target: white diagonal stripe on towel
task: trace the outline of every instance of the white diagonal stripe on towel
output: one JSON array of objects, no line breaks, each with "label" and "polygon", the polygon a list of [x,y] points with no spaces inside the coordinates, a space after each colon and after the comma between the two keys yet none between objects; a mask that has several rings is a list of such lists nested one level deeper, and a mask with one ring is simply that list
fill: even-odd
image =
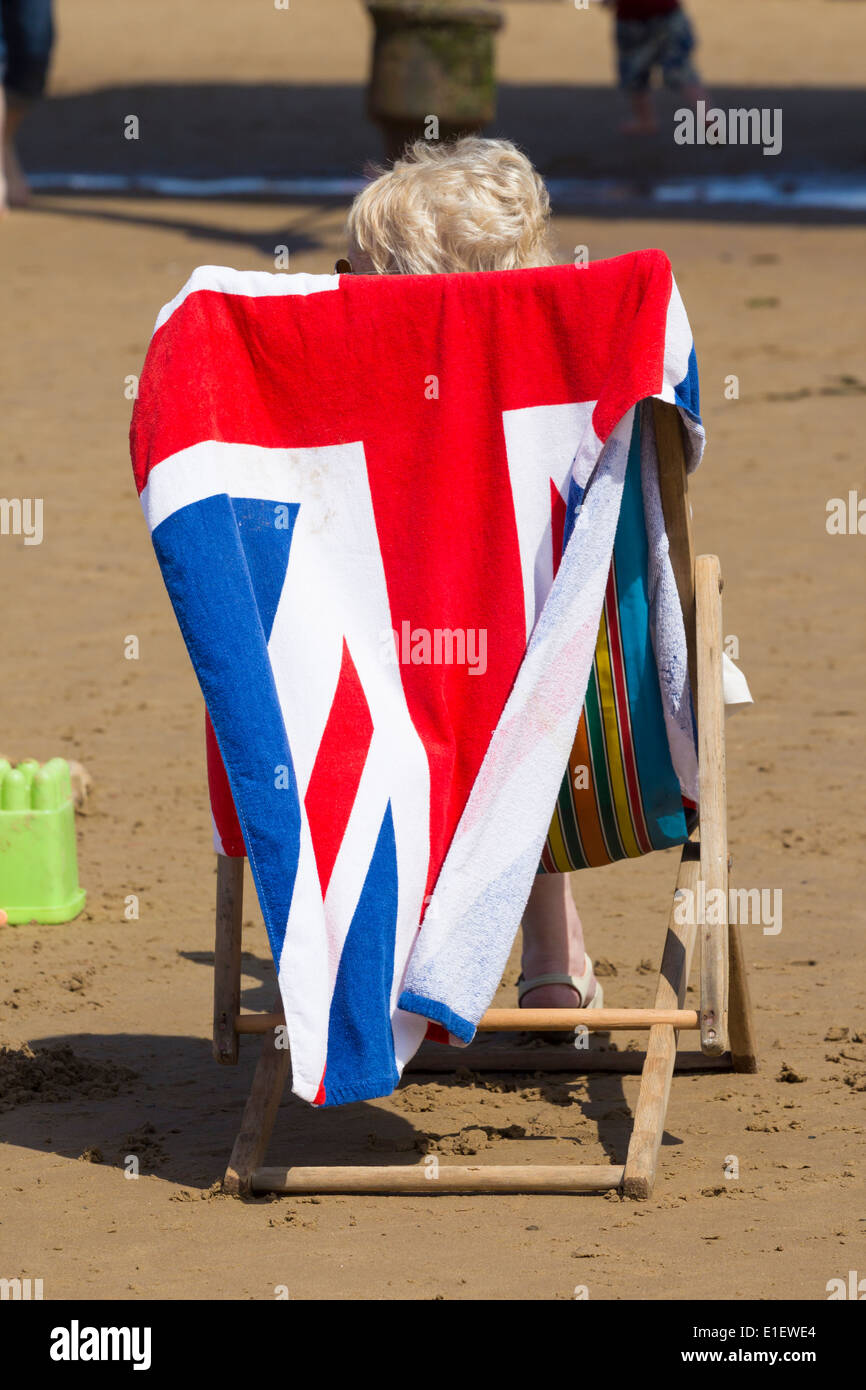
[{"label": "white diagonal stripe on towel", "polygon": [[[536,873],[550,817],[577,726],[593,656],[619,511],[634,415],[630,409],[616,427],[603,448],[596,440],[599,462],[551,591],[535,626],[527,652],[460,821],[434,891],[431,907],[408,966],[406,990],[440,1003],[475,1025],[495,992]],[[591,454],[590,440],[584,439],[582,451]]]},{"label": "white diagonal stripe on towel", "polygon": [[[524,591],[527,642],[553,582],[552,513],[545,471],[566,503],[578,442],[591,424],[596,401],[532,407],[503,412],[503,424],[509,472],[514,499]],[[582,489],[586,486],[587,476],[574,479]]]}]

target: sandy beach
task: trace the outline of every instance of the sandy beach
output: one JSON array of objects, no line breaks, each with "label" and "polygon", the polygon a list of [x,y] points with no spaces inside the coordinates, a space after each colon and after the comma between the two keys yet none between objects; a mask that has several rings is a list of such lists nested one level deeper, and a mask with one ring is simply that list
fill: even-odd
[{"label": "sandy beach", "polygon": [[[0,224],[0,401],[4,496],[44,497],[44,543],[0,538],[4,671],[0,753],[12,758],[64,756],[84,763],[95,785],[77,824],[85,912],[69,925],[0,927],[0,1275],[44,1278],[45,1298],[271,1299],[280,1284],[296,1299],[572,1299],[579,1285],[593,1298],[825,1299],[827,1281],[864,1266],[863,1133],[866,1082],[862,795],[864,705],[863,536],[827,534],[827,500],[866,488],[860,440],[866,384],[861,226],[842,218],[610,216],[553,209],[561,261],[585,244],[593,260],[655,245],[669,254],[695,332],[709,449],[691,488],[697,549],[722,558],[725,635],[734,637],[756,704],[728,721],[728,787],[733,883],[783,890],[783,929],[744,928],[760,1049],[759,1074],[675,1077],[657,1187],[650,1202],[552,1196],[228,1198],[218,1190],[254,1067],[257,1043],[247,1039],[237,1069],[217,1067],[210,1046],[215,869],[206,792],[201,697],[166,595],[135,494],[129,465],[127,377],[139,373],[156,313],[201,262],[273,270],[274,246],[288,244],[294,271],[330,271],[342,248],[346,201],[165,199],[42,192]],[[359,171],[380,154],[377,132],[362,115],[369,28],[360,5],[343,0],[255,13],[238,42],[238,6],[225,0],[179,8],[164,0],[141,7],[68,0],[58,6],[60,34],[50,100],[34,115],[21,147],[33,170],[114,169],[125,156],[117,116],[153,111],[134,156],[143,170]],[[634,1077],[409,1077],[391,1098],[318,1113],[286,1094],[270,1151],[286,1162],[419,1162],[428,1152],[482,1162],[623,1162],[637,1090]],[[793,167],[863,173],[862,121],[845,121],[860,101],[866,7],[827,0],[694,1],[705,79],[713,89],[790,93]],[[579,173],[578,149],[602,172],[604,144],[541,118],[600,88],[604,121],[617,119],[607,16],[553,3],[508,4],[498,66],[504,93],[495,134],[513,134],[548,173]],[[650,1004],[677,859],[667,853],[581,875],[574,884],[591,954],[603,961],[608,1004]],[[270,1007],[273,970],[252,883],[247,879],[243,1007]],[[630,178],[641,159],[611,133],[609,167]],[[276,129],[261,93],[279,89],[287,122]],[[514,1003],[517,947],[496,1002]],[[528,94],[549,85],[556,103],[534,110]],[[128,635],[139,637],[140,659],[123,659]],[[195,116],[198,89],[217,126]],[[125,900],[135,894],[140,917],[125,920]],[[739,377],[739,399],[725,398],[729,375]]]}]

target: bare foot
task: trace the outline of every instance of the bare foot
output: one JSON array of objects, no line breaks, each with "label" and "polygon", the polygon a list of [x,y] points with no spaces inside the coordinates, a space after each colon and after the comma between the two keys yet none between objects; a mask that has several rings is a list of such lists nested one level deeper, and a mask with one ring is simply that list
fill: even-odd
[{"label": "bare foot", "polygon": [[630,118],[623,122],[619,128],[622,134],[636,136],[647,136],[657,134],[659,128],[652,94],[647,90],[632,92],[629,99],[630,109]]},{"label": "bare foot", "polygon": [[3,160],[5,180],[5,204],[0,202],[0,206],[11,207],[24,207],[31,201],[31,190],[25,175],[22,169],[12,139],[5,139],[3,147]]}]

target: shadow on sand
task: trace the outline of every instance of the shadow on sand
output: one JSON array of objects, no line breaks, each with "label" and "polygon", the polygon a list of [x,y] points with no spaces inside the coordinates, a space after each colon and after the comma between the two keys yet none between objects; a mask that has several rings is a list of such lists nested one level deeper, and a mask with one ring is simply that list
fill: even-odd
[{"label": "shadow on sand", "polygon": [[[688,216],[829,222],[863,220],[866,211],[835,208],[657,202],[652,191],[662,181],[796,178],[866,180],[866,152],[861,133],[866,121],[866,97],[860,88],[717,88],[711,102],[722,109],[758,107],[782,112],[782,146],[778,155],[765,155],[760,145],[678,146],[673,140],[675,97],[659,95],[660,134],[652,137],[625,137],[617,131],[623,112],[619,93],[610,86],[502,85],[497,118],[487,133],[516,140],[549,179],[589,182],[569,208],[616,216]],[[381,135],[365,114],[365,91],[360,85],[164,85],[118,87],[53,98],[32,111],[21,136],[24,163],[35,173],[101,173],[133,179],[152,174],[201,179],[252,176],[264,178],[362,176],[368,164],[381,160]],[[139,139],[124,139],[124,122],[130,114],[139,117]],[[626,186],[612,197],[604,186],[612,181]]]}]

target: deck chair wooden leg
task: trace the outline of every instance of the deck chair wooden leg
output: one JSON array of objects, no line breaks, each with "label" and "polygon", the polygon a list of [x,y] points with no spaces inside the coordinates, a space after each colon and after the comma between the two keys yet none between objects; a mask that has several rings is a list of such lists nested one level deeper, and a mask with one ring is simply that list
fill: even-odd
[{"label": "deck chair wooden leg", "polygon": [[278,1030],[272,1029],[264,1035],[262,1049],[241,1123],[241,1127],[235,1142],[223,1182],[223,1190],[234,1195],[244,1195],[250,1191],[252,1175],[264,1157],[285,1087],[289,1067],[290,1055],[287,1046],[277,1047]]},{"label": "deck chair wooden leg", "polygon": [[238,1062],[238,1035],[235,1022],[240,1009],[240,993],[244,858],[221,855],[217,856],[217,882],[214,968],[213,1055],[218,1063],[233,1065]]},{"label": "deck chair wooden leg", "polygon": [[699,555],[695,568],[697,652],[697,714],[700,776],[699,799],[701,877],[703,889],[704,919],[701,923],[701,1001],[700,1016],[701,1048],[705,1055],[721,1056],[728,1048],[728,862],[722,650],[723,643],[720,568],[717,556]]},{"label": "deck chair wooden leg", "polygon": [[[677,1051],[678,1032],[670,1025],[654,1025],[650,1028],[631,1138],[624,1171],[623,1191],[626,1196],[640,1200],[648,1199],[653,1189]],[[694,902],[700,871],[699,845],[690,840],[683,849],[656,992],[655,1007],[659,1009],[682,1008],[684,1002],[696,936],[696,924],[691,913],[683,924],[675,919],[683,894],[691,893]]]},{"label": "deck chair wooden leg", "polygon": [[731,1061],[733,1070],[737,1072],[754,1073],[758,1070],[756,1039],[753,1024],[751,1001],[739,923],[729,922],[729,951],[730,973],[729,1000],[729,1026]]},{"label": "deck chair wooden leg", "polygon": [[[677,1053],[678,1029],[701,1028],[701,1052],[690,1059],[711,1070],[725,1065],[729,1029],[733,1068],[739,1071],[757,1071],[750,1003],[739,929],[729,918],[722,645],[721,579],[717,557],[693,555],[682,423],[674,404],[654,401],[643,406],[642,426],[655,431],[659,465],[659,486],[673,568],[685,624],[689,682],[694,698],[698,733],[700,842],[690,841],[683,849],[653,1010],[604,1010],[585,1021],[582,1010],[541,1010],[536,1021],[532,1011],[489,1010],[480,1026],[495,1030],[568,1027],[650,1028],[626,1165],[500,1165],[444,1166],[434,1174],[428,1166],[261,1168],[287,1078],[289,1049],[276,1046],[282,1013],[242,1016],[239,1008],[243,860],[219,859],[214,1031],[214,1051],[220,1062],[236,1062],[239,1033],[263,1032],[262,1052],[224,1181],[226,1192],[401,1192],[405,1193],[580,1192],[619,1190],[631,1198],[648,1199],[653,1189]],[[701,945],[701,1010],[684,1009],[690,967],[699,934]],[[696,921],[698,914],[676,912],[685,895],[705,905],[715,892],[710,920]],[[489,1051],[490,1062],[522,1070],[526,1053]],[[615,1054],[598,1057],[598,1070],[625,1070],[632,1059]]]}]

